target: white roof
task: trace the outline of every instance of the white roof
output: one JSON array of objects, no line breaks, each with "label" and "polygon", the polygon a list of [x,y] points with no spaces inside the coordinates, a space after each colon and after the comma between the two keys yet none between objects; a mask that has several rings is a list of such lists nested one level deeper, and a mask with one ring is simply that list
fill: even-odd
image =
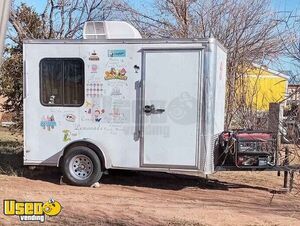
[{"label": "white roof", "polygon": [[86,39],[141,39],[142,37],[138,30],[130,24],[126,22],[122,21],[89,21],[85,23],[83,31],[83,38]]},{"label": "white roof", "polygon": [[253,63],[253,66],[260,69],[267,71],[278,76],[288,80],[289,78],[289,76],[278,71],[274,70],[271,69],[263,65],[261,65]]}]

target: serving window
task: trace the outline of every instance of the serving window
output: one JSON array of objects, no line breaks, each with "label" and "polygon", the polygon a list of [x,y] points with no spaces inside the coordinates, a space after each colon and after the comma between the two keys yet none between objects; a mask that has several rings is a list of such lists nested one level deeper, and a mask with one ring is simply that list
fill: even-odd
[{"label": "serving window", "polygon": [[83,105],[84,101],[84,63],[82,59],[74,58],[46,58],[41,60],[40,65],[40,99],[42,104],[46,106],[74,106],[74,107]]}]

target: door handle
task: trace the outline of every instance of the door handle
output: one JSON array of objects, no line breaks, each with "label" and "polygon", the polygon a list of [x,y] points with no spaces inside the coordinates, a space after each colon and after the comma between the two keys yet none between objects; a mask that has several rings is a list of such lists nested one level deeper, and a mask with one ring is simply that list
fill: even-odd
[{"label": "door handle", "polygon": [[152,108],[153,105],[149,106],[151,105],[146,105],[144,108],[144,112],[150,114],[151,113],[153,109]]},{"label": "door handle", "polygon": [[164,110],[166,109],[155,109],[155,106],[153,105],[146,105],[144,108],[144,112],[148,114],[160,114],[166,111]]},{"label": "door handle", "polygon": [[166,111],[164,110],[166,109],[155,109],[155,114],[160,114]]}]

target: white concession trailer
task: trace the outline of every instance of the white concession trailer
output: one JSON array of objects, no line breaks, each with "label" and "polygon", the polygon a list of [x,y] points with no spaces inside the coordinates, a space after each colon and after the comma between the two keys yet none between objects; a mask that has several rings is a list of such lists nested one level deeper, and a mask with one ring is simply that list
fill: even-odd
[{"label": "white concession trailer", "polygon": [[113,168],[120,169],[169,171],[196,171],[208,174],[214,172],[214,148],[217,137],[223,131],[224,122],[226,67],[226,50],[216,39],[143,39],[135,28],[125,22],[106,21],[102,22],[88,22],[84,29],[84,40],[28,40],[24,42],[24,165],[37,165],[60,166],[66,180],[75,185],[90,185],[99,180],[104,170]]}]

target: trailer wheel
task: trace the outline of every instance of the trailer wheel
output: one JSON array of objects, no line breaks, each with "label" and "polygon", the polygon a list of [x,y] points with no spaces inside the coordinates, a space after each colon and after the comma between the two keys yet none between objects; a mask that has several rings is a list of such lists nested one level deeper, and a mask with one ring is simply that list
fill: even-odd
[{"label": "trailer wheel", "polygon": [[95,152],[91,149],[87,147],[83,146],[76,146],[67,151],[63,158],[62,165],[62,169],[64,178],[71,184],[81,186],[90,186],[95,183],[99,181],[102,175],[101,162],[99,158]]}]

